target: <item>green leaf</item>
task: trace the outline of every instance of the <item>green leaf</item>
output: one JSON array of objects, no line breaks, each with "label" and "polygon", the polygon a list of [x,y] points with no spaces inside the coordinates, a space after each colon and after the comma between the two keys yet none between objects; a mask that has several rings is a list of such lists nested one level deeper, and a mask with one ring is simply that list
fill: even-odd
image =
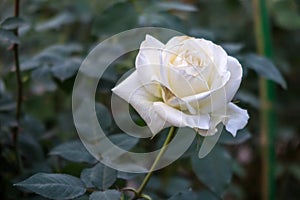
[{"label": "green leaf", "polygon": [[53,64],[57,64],[63,61],[65,59],[61,56],[63,55],[57,54],[57,53],[52,51],[48,51],[48,49],[47,49],[43,51],[34,57],[34,59],[38,60],[41,63]]},{"label": "green leaf", "polygon": [[119,179],[128,180],[130,180],[135,178],[139,175],[136,173],[129,173],[120,171],[116,172],[118,173],[117,176]]},{"label": "green leaf", "polygon": [[8,17],[10,18],[6,18],[1,24],[1,27],[5,29],[9,29],[10,30],[22,27],[22,26],[26,25],[26,23],[22,18],[16,17]]},{"label": "green leaf", "polygon": [[251,138],[251,136],[250,132],[246,129],[244,129],[240,131],[239,130],[237,134],[234,138],[231,133],[230,133],[224,128],[218,142],[220,142],[222,144],[233,145],[237,145],[242,143],[246,141]]},{"label": "green leaf", "polygon": [[168,13],[163,12],[161,13],[155,13],[149,12],[147,13],[143,13],[139,18],[139,24],[142,26],[153,26],[158,27],[160,26],[166,28],[171,28],[175,30],[182,31],[186,30],[185,29],[185,25],[182,20],[178,17],[174,15],[172,15]]},{"label": "green leaf", "polygon": [[51,69],[52,72],[54,77],[58,78],[60,81],[64,81],[69,78],[75,75],[79,68],[81,63],[81,60],[79,59],[68,59],[68,60],[64,62],[54,66]]},{"label": "green leaf", "polygon": [[121,193],[119,191],[115,190],[108,190],[104,191],[101,191],[93,192],[90,196],[89,200],[117,200],[121,198]]},{"label": "green leaf", "polygon": [[36,138],[31,135],[25,133],[21,133],[19,137],[19,147],[23,155],[26,159],[28,161],[31,163],[42,161],[44,161],[44,153],[42,148],[40,144],[36,139]]},{"label": "green leaf", "polygon": [[0,94],[4,93],[6,89],[4,82],[1,78],[0,80]]},{"label": "green leaf", "polygon": [[14,186],[23,187],[44,197],[54,199],[72,199],[79,196],[84,194],[86,191],[83,184],[81,180],[75,177],[65,174],[54,174],[42,173],[38,173],[21,182],[14,184]]},{"label": "green leaf", "polygon": [[40,94],[44,94],[47,91],[53,91],[56,89],[56,85],[52,79],[51,74],[51,69],[46,65],[43,66],[32,71],[31,76],[32,81],[31,88],[32,93],[42,95]]},{"label": "green leaf", "polygon": [[31,59],[29,59],[21,60],[21,64],[20,68],[22,72],[23,71],[34,69],[40,66],[41,64],[37,59],[33,58]]},{"label": "green leaf", "polygon": [[176,177],[178,176],[170,178],[170,179],[167,184],[164,184],[164,191],[167,195],[171,195],[174,194],[174,191],[179,192],[184,191],[189,189],[191,185],[190,181],[182,177]]},{"label": "green leaf", "polygon": [[93,168],[86,168],[88,169],[84,169],[81,171],[80,178],[87,188],[93,188],[95,187],[93,183],[91,182],[92,176],[92,174]]},{"label": "green leaf", "polygon": [[[188,200],[186,199],[193,200],[197,200],[199,199],[196,194],[197,193],[192,192],[194,191],[188,190],[190,191],[179,192],[174,195],[168,199],[171,200]],[[205,200],[207,200],[206,198]]]},{"label": "green leaf", "polygon": [[0,41],[3,41],[7,43],[12,44],[14,43],[19,44],[20,42],[19,38],[11,31],[3,29],[0,28]]},{"label": "green leaf", "polygon": [[201,191],[197,193],[198,199],[211,200],[219,200],[219,198],[217,197],[211,192],[207,190],[202,190],[204,191]]},{"label": "green leaf", "polygon": [[57,15],[53,18],[49,20],[39,24],[36,27],[36,31],[45,31],[51,29],[55,29],[59,28],[64,25],[66,24],[70,24],[71,23],[75,20],[75,15],[70,12],[63,12]]},{"label": "green leaf", "polygon": [[145,11],[151,12],[156,11],[156,12],[165,11],[174,10],[188,12],[194,12],[198,10],[196,6],[189,4],[182,3],[178,2],[158,2],[151,6]]},{"label": "green leaf", "polygon": [[89,196],[87,194],[82,196],[81,196],[77,198],[74,199],[76,200],[89,200]]},{"label": "green leaf", "polygon": [[118,74],[115,68],[115,66],[110,66],[112,67],[107,68],[103,74],[102,75],[101,79],[103,79],[107,81],[109,81],[113,83],[115,83],[118,79]]},{"label": "green leaf", "polygon": [[38,119],[33,117],[34,116],[29,115],[25,115],[22,120],[21,122],[21,126],[22,128],[25,133],[33,135],[37,140],[44,136],[42,133],[45,133],[46,131],[45,127],[43,123],[43,122]]},{"label": "green leaf", "polygon": [[198,192],[197,193],[190,190],[182,192],[180,192],[176,193],[176,194],[169,198],[169,200],[200,200],[198,199],[205,200],[216,200],[220,199],[218,198],[211,192],[207,190],[205,190]]},{"label": "green leaf", "polygon": [[260,102],[259,97],[254,95],[254,94],[247,91],[239,90],[237,94],[236,95],[236,99],[240,100],[241,102],[249,104],[255,108],[258,109],[260,108]]},{"label": "green leaf", "polygon": [[230,156],[227,151],[219,146],[216,145],[210,153],[205,157],[201,159],[200,159],[196,156],[192,157],[192,168],[194,172],[200,181],[204,184],[212,191],[219,195],[221,197],[229,183],[230,183],[232,175],[232,161]]},{"label": "green leaf", "polygon": [[128,2],[119,2],[121,3],[117,3],[110,7],[105,10],[104,11],[100,16],[96,17],[95,21],[94,22],[92,32],[94,35],[109,34],[116,34],[122,31],[129,30],[127,29],[135,28],[137,24],[138,15],[132,3]]},{"label": "green leaf", "polygon": [[74,43],[68,43],[70,44],[65,44],[63,45],[59,44],[53,45],[46,49],[46,51],[55,53],[59,55],[71,55],[73,53],[77,53],[82,51],[82,46],[80,44]]},{"label": "green leaf", "polygon": [[193,36],[194,37],[202,38],[213,41],[216,40],[217,36],[216,32],[213,31],[209,29],[197,28],[193,28],[189,31],[189,35]]},{"label": "green leaf", "polygon": [[82,60],[76,57],[72,57],[70,58],[66,56],[71,56],[71,54],[80,52],[83,48],[81,46],[75,43],[68,43],[70,44],[60,45],[53,45],[45,49],[41,52],[36,55],[31,59],[27,59],[22,61],[21,64],[21,69],[22,71],[31,70],[45,64],[52,66],[52,74],[57,78],[64,80],[70,77],[76,73],[80,65]]},{"label": "green leaf", "polygon": [[246,66],[247,67],[254,70],[255,71],[261,76],[265,78],[273,81],[279,84],[284,88],[286,89],[287,86],[285,81],[283,77],[279,71],[273,63],[268,59],[264,57],[254,54],[249,54],[244,57],[244,61]]},{"label": "green leaf", "polygon": [[243,49],[244,45],[240,43],[225,43],[221,45],[227,53],[227,54],[232,55],[239,53],[242,49]]},{"label": "green leaf", "polygon": [[[31,59],[24,60],[21,64],[21,69],[24,70],[28,70],[33,69],[42,65],[46,64],[54,67],[53,71],[58,77],[63,76],[61,77],[69,76],[70,70],[72,75],[76,72],[79,67],[82,60],[76,57],[67,58],[67,56],[71,56],[72,53],[77,53],[81,51],[82,50],[81,46],[75,43],[69,43],[71,44],[59,45],[53,45],[45,49]],[[76,70],[71,70],[73,65],[75,69]]]},{"label": "green leaf", "polygon": [[100,163],[98,163],[93,169],[91,174],[92,176],[91,182],[98,188],[102,190],[108,189],[109,187],[113,185],[117,178],[117,171]]},{"label": "green leaf", "polygon": [[60,156],[67,160],[75,162],[84,162],[94,164],[96,161],[93,156],[89,153],[83,145],[81,141],[71,141],[59,145],[55,147],[51,150],[49,154],[51,155],[55,155]]},{"label": "green leaf", "polygon": [[160,177],[156,176],[152,176],[148,183],[147,184],[147,188],[151,188],[151,190],[153,190],[157,191],[161,189],[161,188],[165,186],[165,183],[162,181],[161,181]]},{"label": "green leaf", "polygon": [[96,103],[95,106],[97,118],[103,130],[107,130],[111,127],[112,123],[112,119],[111,115],[109,111],[104,105],[100,103]]},{"label": "green leaf", "polygon": [[84,182],[87,187],[96,187],[102,190],[108,189],[109,187],[113,185],[117,178],[117,171],[102,164],[103,163],[97,163],[93,168],[85,169],[82,171],[81,176],[80,175],[82,181]]},{"label": "green leaf", "polygon": [[109,136],[109,139],[116,145],[120,148],[125,149],[123,150],[129,151],[131,149],[138,143],[139,139],[135,137],[130,136],[124,133],[119,133],[121,134],[115,134],[111,136]]},{"label": "green leaf", "polygon": [[15,102],[10,100],[11,99],[0,98],[0,112],[7,111],[11,111],[15,109],[16,108],[16,104]]},{"label": "green leaf", "polygon": [[42,94],[47,91],[53,91],[56,89],[56,85],[53,81],[51,75],[51,70],[49,66],[47,65],[42,65],[42,66],[33,70],[31,74],[30,73],[33,83],[31,86],[32,87],[31,90],[35,93]]},{"label": "green leaf", "polygon": [[49,66],[45,65],[43,66],[42,66],[32,71],[31,75],[32,79],[37,80],[43,80],[47,77],[50,77],[51,75],[51,70]]}]

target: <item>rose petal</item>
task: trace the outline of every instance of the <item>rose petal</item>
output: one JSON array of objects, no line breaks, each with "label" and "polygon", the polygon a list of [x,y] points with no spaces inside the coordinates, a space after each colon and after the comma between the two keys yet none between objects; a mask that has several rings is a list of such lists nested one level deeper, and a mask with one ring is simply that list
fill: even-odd
[{"label": "rose petal", "polygon": [[197,77],[194,77],[185,73],[179,69],[162,66],[165,68],[167,75],[166,81],[165,85],[172,90],[174,94],[176,94],[177,97],[181,98],[208,91],[208,89],[209,89],[205,80],[203,80],[201,76]]},{"label": "rose petal", "polygon": [[218,130],[217,131],[217,126],[221,121],[222,123],[222,117],[220,116],[211,116],[210,121],[209,129],[208,130],[202,129],[196,129],[196,130],[200,135],[205,136],[209,136],[214,135]]},{"label": "rose petal", "polygon": [[[208,96],[209,94],[207,83],[199,77],[193,77],[177,69],[172,68],[164,66],[162,67],[154,65],[150,67],[146,65],[140,65],[137,71],[140,80],[146,87],[147,91],[158,97],[161,97],[161,91],[159,87],[154,87],[155,82],[167,88],[173,93],[176,97],[181,98],[187,97],[189,99],[193,98],[194,101],[198,100],[194,98],[194,94],[197,94],[197,98],[200,96]],[[162,78],[160,68],[164,68],[167,74],[167,78]],[[176,108],[176,102],[179,103],[179,101],[177,101],[173,104]],[[154,84],[150,84],[148,87],[149,82]]]},{"label": "rose petal", "polygon": [[146,39],[141,43],[140,49],[138,55],[137,54],[135,65],[138,72],[140,81],[144,84],[147,91],[151,93],[155,96],[157,97],[161,97],[161,93],[160,91],[159,84],[148,84],[154,81],[155,80],[160,78],[160,70],[159,72],[161,61],[161,52],[165,45],[155,38],[149,35],[146,35]]},{"label": "rose petal", "polygon": [[161,62],[161,52],[163,49],[165,45],[155,38],[149,35],[146,35],[146,38],[141,44],[139,52],[136,58],[136,68],[137,68],[141,65],[147,65],[147,63],[150,68],[152,64],[157,65],[159,65]]},{"label": "rose petal", "polygon": [[[197,105],[202,105],[198,108],[200,109],[204,112],[210,112],[208,111],[214,112],[223,107],[232,100],[232,99],[239,87],[241,82],[242,72],[242,68],[239,62],[234,58],[228,55],[227,60],[227,65],[228,71],[221,74],[221,78],[213,77],[215,81],[216,85],[212,84],[211,92],[211,96],[204,100],[203,98],[201,102],[197,103]],[[214,48],[217,49],[222,47],[217,47],[219,48]],[[230,76],[228,73],[229,70]],[[222,80],[221,84],[220,80]]]},{"label": "rose petal", "polygon": [[205,51],[210,59],[211,63],[213,63],[219,73],[222,74],[227,71],[227,56],[228,56],[224,49],[220,46],[215,44],[210,41],[203,39],[194,39],[198,42],[194,43],[197,44],[200,50],[201,49],[204,53]]},{"label": "rose petal", "polygon": [[227,98],[227,102],[230,102],[234,96],[238,89],[240,85],[242,76],[242,69],[241,65],[238,61],[238,60],[230,56],[228,56],[228,69],[230,72],[230,78],[225,87]]},{"label": "rose petal", "polygon": [[[198,72],[198,78],[191,78],[185,74],[181,67],[178,69],[175,65],[173,68],[181,72],[179,73],[170,73],[169,70],[167,79],[170,87],[174,94],[193,107],[200,111],[205,113],[214,111],[227,105],[227,92],[224,88],[230,78],[230,74],[227,70],[227,54],[221,47],[209,41],[203,39],[199,39],[182,37],[177,37],[168,42],[165,49],[176,49],[181,56],[180,49],[187,51],[187,53],[198,51],[199,59],[203,59],[204,65],[196,67],[190,66],[193,73]],[[210,91],[209,96],[207,91]]]},{"label": "rose petal", "polygon": [[167,47],[165,48],[174,52],[177,52],[182,45],[184,41],[192,38],[193,37],[183,36],[177,36],[173,37],[167,42],[165,46]]},{"label": "rose petal", "polygon": [[198,94],[182,98],[182,100],[188,103],[198,110],[203,113],[211,113],[217,111],[227,105],[227,96],[226,91],[224,88],[230,77],[230,73],[226,73],[222,76],[218,78],[222,80],[223,83],[218,87],[216,88],[211,88],[209,91],[200,93]]},{"label": "rose petal", "polygon": [[209,129],[209,122],[210,118],[208,114],[190,115],[182,112],[161,102],[155,102],[154,104],[154,108],[157,113],[163,118],[166,119],[167,123],[177,127],[187,127],[203,129]]},{"label": "rose petal", "polygon": [[164,128],[170,126],[170,124],[166,123],[166,120],[156,113],[156,111],[153,106],[153,103],[159,100],[159,99],[154,96],[146,91],[139,80],[137,72],[135,71],[126,79],[114,88],[112,90],[113,92],[125,100],[125,101],[129,102],[145,121],[153,134],[154,135]]},{"label": "rose petal", "polygon": [[229,103],[227,107],[227,116],[225,120],[224,119],[224,124],[226,128],[226,130],[230,132],[233,136],[237,136],[236,135],[237,130],[243,129],[246,125],[248,122],[249,116],[247,112],[247,110],[242,109],[234,104],[233,103]]},{"label": "rose petal", "polygon": [[160,67],[158,65],[152,64],[153,65],[149,66],[151,64],[147,64],[145,65],[140,65],[136,70],[138,77],[139,80],[141,85],[144,85],[145,89],[156,97],[161,98],[161,89],[160,85],[162,84],[156,80],[161,80],[160,71],[159,72]]}]

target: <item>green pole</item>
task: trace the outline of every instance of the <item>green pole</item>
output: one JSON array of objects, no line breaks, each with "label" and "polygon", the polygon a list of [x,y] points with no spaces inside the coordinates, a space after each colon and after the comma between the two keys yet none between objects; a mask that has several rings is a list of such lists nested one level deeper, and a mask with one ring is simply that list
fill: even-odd
[{"label": "green pole", "polygon": [[[262,200],[271,200],[275,199],[275,171],[276,161],[275,148],[274,141],[276,133],[276,118],[274,110],[275,92],[275,87],[273,82],[260,78],[259,83],[260,98],[261,104],[260,124],[261,132],[260,138],[261,148],[262,170]],[[272,59],[272,50],[271,33],[270,28],[268,11],[267,7],[266,0],[253,0],[254,6],[254,18],[256,34],[256,39],[257,49],[258,53]]]}]

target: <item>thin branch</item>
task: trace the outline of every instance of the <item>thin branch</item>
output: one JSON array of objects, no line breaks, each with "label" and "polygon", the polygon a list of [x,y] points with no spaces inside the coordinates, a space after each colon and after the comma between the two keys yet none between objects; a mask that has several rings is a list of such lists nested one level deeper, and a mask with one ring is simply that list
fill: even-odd
[{"label": "thin branch", "polygon": [[[13,48],[14,60],[16,70],[17,90],[17,96],[16,115],[16,125],[13,129],[13,142],[15,150],[17,162],[18,162],[18,166],[20,173],[23,169],[23,166],[19,150],[18,140],[19,136],[20,128],[20,122],[22,105],[23,87],[21,76],[19,58],[19,46],[18,44],[14,44]],[[19,10],[20,4],[19,0],[15,0],[14,5],[14,17],[19,17]],[[17,27],[14,31],[15,35],[18,36],[18,29]]]}]

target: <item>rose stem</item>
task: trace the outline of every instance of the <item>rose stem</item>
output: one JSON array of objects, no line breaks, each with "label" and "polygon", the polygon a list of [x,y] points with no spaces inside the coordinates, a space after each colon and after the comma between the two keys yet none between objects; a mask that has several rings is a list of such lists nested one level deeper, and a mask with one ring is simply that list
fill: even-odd
[{"label": "rose stem", "polygon": [[[275,112],[273,107],[275,99],[275,89],[274,84],[270,81],[260,78],[259,83],[260,96],[261,106],[261,136],[260,140],[261,146],[262,172],[262,200],[268,200],[275,199],[275,170],[276,160],[274,140],[276,132]],[[257,49],[258,53],[267,57],[272,58],[272,46],[270,26],[268,16],[268,12],[266,2],[265,0],[254,0],[254,18],[256,33],[256,37]]]},{"label": "rose stem", "polygon": [[[19,45],[15,43],[13,46],[14,60],[15,65],[16,69],[17,90],[17,97],[16,116],[16,126],[12,128],[13,143],[14,145],[16,157],[18,165],[18,168],[19,172],[23,172],[23,166],[21,158],[19,149],[18,140],[20,128],[20,120],[22,104],[22,95],[23,93],[21,76],[19,60]],[[20,4],[19,0],[15,0],[14,3],[14,17],[19,17],[19,10]],[[18,26],[14,31],[15,35],[18,36]]]},{"label": "rose stem", "polygon": [[166,139],[160,151],[151,167],[148,173],[144,179],[142,183],[138,189],[137,191],[134,199],[140,198],[142,194],[143,190],[149,181],[157,165],[165,152],[167,148],[167,146],[173,137],[177,129],[176,127],[171,127],[168,134]]}]

